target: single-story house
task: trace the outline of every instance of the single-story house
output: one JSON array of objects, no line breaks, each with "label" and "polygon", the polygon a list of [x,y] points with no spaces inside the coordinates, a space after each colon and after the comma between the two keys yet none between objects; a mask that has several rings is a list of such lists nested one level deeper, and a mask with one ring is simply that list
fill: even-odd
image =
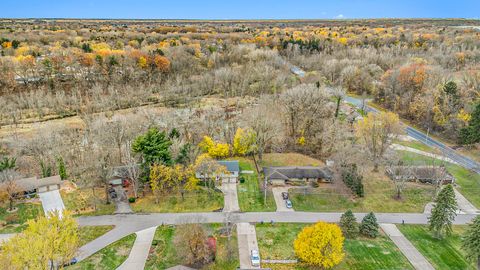
[{"label": "single-story house", "polygon": [[304,166],[276,166],[272,167],[263,167],[263,173],[265,177],[268,182],[274,185],[284,185],[290,182],[332,182],[333,176],[333,172],[326,167]]},{"label": "single-story house", "polygon": [[25,195],[38,193],[50,191],[55,190],[59,190],[63,182],[59,175],[38,179],[37,177],[23,178],[22,179],[14,180],[16,186],[19,190],[19,192]]},{"label": "single-story house", "polygon": [[[227,172],[228,173],[223,173],[217,176],[221,178],[232,181],[237,181],[239,174],[240,170],[239,165],[239,161],[237,160],[219,160],[221,161],[217,161],[218,165],[224,166],[226,168]],[[202,179],[205,177],[200,172],[196,172],[195,174],[198,179]]]},{"label": "single-story house", "polygon": [[444,166],[391,166],[386,168],[386,173],[392,180],[397,181],[402,181],[400,180],[434,184],[441,180],[444,184],[452,184],[455,182],[455,178],[450,174]]}]

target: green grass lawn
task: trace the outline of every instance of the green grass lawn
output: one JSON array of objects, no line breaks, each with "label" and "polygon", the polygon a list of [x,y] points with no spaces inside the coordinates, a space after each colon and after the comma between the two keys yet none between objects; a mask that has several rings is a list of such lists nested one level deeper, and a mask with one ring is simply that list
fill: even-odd
[{"label": "green grass lawn", "polygon": [[305,195],[302,189],[290,189],[290,194],[294,209],[298,211],[310,211],[329,212],[344,211],[348,209],[358,212],[367,212],[371,211],[378,212],[423,212],[426,204],[432,200],[434,193],[434,189],[432,186],[413,183],[407,183],[401,200],[395,199],[395,187],[393,182],[381,172],[375,173],[367,171],[363,180],[365,192],[364,198],[353,198],[350,194],[346,194],[338,191],[330,184],[322,184],[320,187],[313,190]]},{"label": "green grass lawn", "polygon": [[128,257],[131,249],[136,238],[136,234],[131,234],[109,245],[86,259],[72,266],[66,268],[66,269],[73,270],[79,269],[86,270],[111,270],[115,269],[123,263]]},{"label": "green grass lawn", "polygon": [[461,249],[461,237],[467,226],[454,226],[454,231],[452,235],[444,238],[445,239],[437,239],[433,237],[427,226],[423,225],[400,225],[402,226],[397,226],[400,230],[412,243],[430,262],[437,269],[465,270],[470,269],[476,269],[475,264],[470,262],[466,261],[463,251]]},{"label": "green grass lawn", "polygon": [[79,227],[79,234],[80,246],[82,246],[90,242],[106,233],[114,228],[115,227],[110,225],[106,225],[104,226],[83,226]]},{"label": "green grass lawn", "polygon": [[87,215],[85,216],[98,215],[109,215],[114,213],[115,209],[115,205],[112,203],[106,205],[105,192],[103,188],[95,188],[95,192],[91,189],[78,189],[72,192],[67,193],[62,191],[61,195],[67,210],[72,211],[74,216]]},{"label": "green grass lawn", "polygon": [[[175,232],[175,226],[161,226],[157,228],[152,245],[152,251],[149,256],[146,263],[145,269],[150,270],[165,269],[176,265],[183,264],[183,260],[178,254],[175,248],[174,242]],[[231,240],[230,244],[233,251],[233,256],[228,256],[227,251],[227,237],[220,235],[219,229],[223,226],[220,224],[205,224],[204,227],[207,231],[209,235],[215,236],[217,240],[217,252],[215,261],[203,267],[202,269],[217,270],[230,269],[232,270],[237,268],[239,264],[238,253],[238,245],[235,231],[232,232]]]},{"label": "green grass lawn", "polygon": [[269,211],[275,211],[276,209],[275,201],[271,192],[267,191],[267,197],[266,204],[264,204],[264,194],[260,188],[260,184],[258,180],[257,175],[253,162],[244,158],[238,158],[241,171],[242,170],[249,170],[255,172],[252,174],[240,174],[245,179],[245,183],[239,183],[237,187],[237,191],[240,209],[244,212]]},{"label": "green grass lawn", "polygon": [[434,159],[420,155],[403,151],[399,151],[402,158],[402,160],[410,162],[411,164],[424,165],[430,165],[434,164],[438,166],[444,164],[449,172],[456,178],[456,183],[460,186],[456,188],[460,192],[473,204],[478,208],[480,208],[480,196],[478,196],[480,189],[480,175],[472,172],[460,166],[453,164],[444,162]]},{"label": "green grass lawn", "polygon": [[145,197],[137,199],[135,203],[130,204],[134,212],[160,212],[164,213],[175,212],[207,212],[222,208],[224,204],[223,193],[215,191],[210,194],[206,191],[201,189],[197,191],[185,194],[184,200],[180,195],[173,195],[165,196],[159,200],[158,204],[155,203],[155,197],[150,194]]},{"label": "green grass lawn", "polygon": [[[0,227],[0,233],[17,233],[23,231],[27,226],[26,222],[30,219],[34,219],[38,216],[44,216],[42,204],[36,203],[18,203],[14,206],[19,209],[15,212],[11,213],[7,213],[8,205],[2,205],[0,208],[0,223],[5,225]],[[3,224],[5,223],[11,223],[9,224]]]},{"label": "green grass lawn", "polygon": [[395,143],[401,145],[412,148],[422,151],[432,153],[438,153],[439,151],[434,148],[431,147],[426,145],[419,141],[415,140],[410,141],[406,141],[396,140]]},{"label": "green grass lawn", "polygon": [[[374,270],[379,269],[413,269],[407,260],[394,244],[385,235],[374,239],[361,238],[353,240],[346,239],[344,246],[346,255],[343,262],[334,269],[370,269]],[[267,224],[257,224],[256,229],[261,258],[264,259],[295,259],[293,247],[293,243],[297,235],[307,224],[298,224],[278,223],[273,225]],[[269,267],[273,269],[310,269],[299,264],[291,265],[280,265],[270,264],[261,266],[265,267]]]}]

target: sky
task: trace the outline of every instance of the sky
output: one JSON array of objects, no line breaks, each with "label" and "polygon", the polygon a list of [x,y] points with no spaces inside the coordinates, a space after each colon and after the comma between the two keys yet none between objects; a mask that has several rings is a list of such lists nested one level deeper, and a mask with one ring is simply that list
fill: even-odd
[{"label": "sky", "polygon": [[127,19],[343,19],[366,18],[471,18],[480,19],[480,0],[166,0],[35,0],[2,0],[0,7],[0,18],[86,18]]}]

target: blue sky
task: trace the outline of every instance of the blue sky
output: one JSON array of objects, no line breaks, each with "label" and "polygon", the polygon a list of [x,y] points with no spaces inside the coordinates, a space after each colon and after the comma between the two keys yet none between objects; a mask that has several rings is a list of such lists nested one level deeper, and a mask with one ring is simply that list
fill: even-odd
[{"label": "blue sky", "polygon": [[480,18],[480,0],[315,0],[196,0],[95,0],[6,0],[2,1],[0,12],[0,18],[88,18],[177,19],[319,19],[346,18],[476,18]]}]

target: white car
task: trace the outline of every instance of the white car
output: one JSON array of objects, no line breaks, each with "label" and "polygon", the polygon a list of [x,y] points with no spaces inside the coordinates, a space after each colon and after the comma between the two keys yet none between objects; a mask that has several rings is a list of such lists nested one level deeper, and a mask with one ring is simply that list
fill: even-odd
[{"label": "white car", "polygon": [[251,263],[253,267],[259,267],[260,265],[260,259],[258,250],[251,250]]}]

